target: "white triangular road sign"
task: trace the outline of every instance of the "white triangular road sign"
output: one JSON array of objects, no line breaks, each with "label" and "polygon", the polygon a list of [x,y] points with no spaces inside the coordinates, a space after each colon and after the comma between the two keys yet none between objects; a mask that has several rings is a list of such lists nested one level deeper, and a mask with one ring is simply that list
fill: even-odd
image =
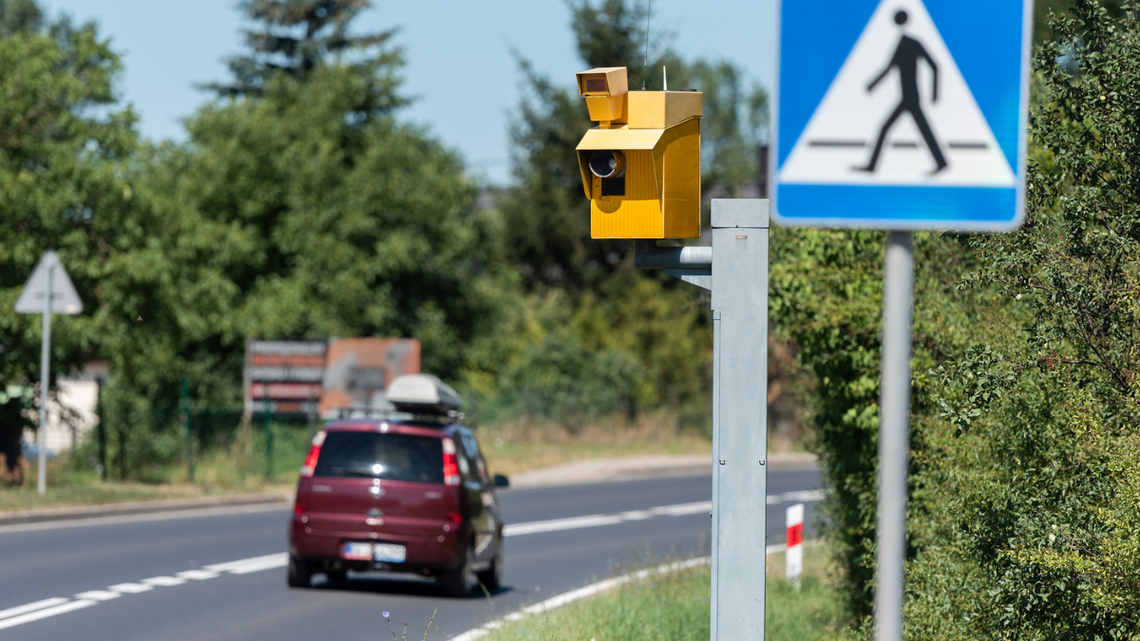
[{"label": "white triangular road sign", "polygon": [[48,281],[48,271],[52,271],[52,287],[51,308],[52,312],[73,315],[83,312],[83,304],[67,272],[54,250],[48,250],[40,260],[16,302],[14,311],[25,314],[43,314]]},{"label": "white triangular road sign", "polygon": [[[931,18],[921,0],[882,0],[779,172],[781,183],[912,186],[1015,187],[1015,174]],[[880,137],[884,140],[872,169],[871,160]],[[937,67],[937,101],[934,97],[935,75],[928,59]],[[929,137],[923,134],[917,120],[927,121]],[[896,119],[887,127],[890,117],[898,111]],[[937,172],[940,155],[945,166]]]}]

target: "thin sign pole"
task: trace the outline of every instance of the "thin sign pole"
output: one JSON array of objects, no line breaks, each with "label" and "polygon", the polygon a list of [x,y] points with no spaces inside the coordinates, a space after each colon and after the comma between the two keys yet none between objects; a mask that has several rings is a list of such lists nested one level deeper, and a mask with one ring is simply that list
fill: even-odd
[{"label": "thin sign pole", "polygon": [[264,426],[266,441],[266,463],[265,478],[268,480],[272,478],[273,460],[273,443],[271,427],[270,401],[269,383],[267,379],[263,384],[264,408]]},{"label": "thin sign pole", "polygon": [[41,390],[40,423],[37,437],[38,461],[38,477],[37,482],[38,492],[41,496],[46,494],[46,422],[48,410],[48,392],[50,359],[51,325],[51,307],[53,284],[54,266],[48,268],[46,289],[45,293],[42,324]]},{"label": "thin sign pole", "polygon": [[186,453],[188,480],[190,483],[194,483],[194,462],[193,431],[190,404],[190,394],[188,380],[184,375],[181,382],[183,420],[185,425]]},{"label": "thin sign pole", "polygon": [[875,595],[876,641],[900,641],[902,637],[904,582],[904,566],[906,551],[906,516],[909,434],[910,367],[914,271],[912,233],[908,231],[890,231],[884,265],[884,296],[879,446],[879,501],[877,531],[876,585]]}]

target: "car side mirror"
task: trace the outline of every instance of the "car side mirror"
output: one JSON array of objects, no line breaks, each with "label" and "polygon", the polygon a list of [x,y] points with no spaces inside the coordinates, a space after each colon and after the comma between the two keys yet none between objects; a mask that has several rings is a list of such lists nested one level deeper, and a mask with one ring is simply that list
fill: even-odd
[{"label": "car side mirror", "polygon": [[500,474],[494,474],[493,479],[493,483],[495,487],[500,488],[509,488],[510,486],[509,478],[507,476]]}]

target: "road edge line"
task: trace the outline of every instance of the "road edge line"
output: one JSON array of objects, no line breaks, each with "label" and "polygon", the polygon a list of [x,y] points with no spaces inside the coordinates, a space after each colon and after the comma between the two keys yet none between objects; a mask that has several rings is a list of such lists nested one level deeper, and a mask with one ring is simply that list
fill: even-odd
[{"label": "road edge line", "polygon": [[[553,597],[515,612],[453,637],[449,641],[472,641],[485,636],[509,622],[514,622],[531,615],[543,613],[610,590],[635,580],[640,580],[655,574],[664,574],[709,564],[712,557],[705,556],[683,561],[660,565],[655,568],[642,570],[634,573],[603,580]],[[786,544],[766,545],[766,555],[785,552]],[[822,543],[822,538],[803,542],[804,547],[813,547]]]},{"label": "road edge line", "polygon": [[519,620],[524,617],[549,611],[610,590],[635,580],[639,580],[654,574],[663,574],[708,564],[712,557],[705,556],[683,561],[660,565],[655,568],[642,570],[634,573],[603,580],[550,598],[541,602],[453,637],[450,641],[471,641],[485,636],[505,623]]}]

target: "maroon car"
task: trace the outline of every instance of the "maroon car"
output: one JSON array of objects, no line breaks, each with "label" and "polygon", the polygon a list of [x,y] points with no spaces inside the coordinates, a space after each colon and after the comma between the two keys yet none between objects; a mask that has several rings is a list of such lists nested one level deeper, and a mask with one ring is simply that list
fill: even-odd
[{"label": "maroon car", "polygon": [[[288,586],[309,587],[312,575],[321,572],[332,582],[345,581],[347,570],[409,572],[436,578],[448,596],[468,596],[476,580],[492,592],[500,587],[502,572],[502,517],[494,488],[508,486],[507,477],[489,474],[474,434],[455,419],[454,402],[430,403],[413,394],[420,403],[394,403],[398,409],[413,412],[402,418],[369,418],[334,421],[316,435],[301,471],[289,536]],[[433,377],[417,375],[416,387],[423,391],[429,384],[442,386],[441,392],[455,393]],[[398,378],[389,390],[398,390]]]}]

